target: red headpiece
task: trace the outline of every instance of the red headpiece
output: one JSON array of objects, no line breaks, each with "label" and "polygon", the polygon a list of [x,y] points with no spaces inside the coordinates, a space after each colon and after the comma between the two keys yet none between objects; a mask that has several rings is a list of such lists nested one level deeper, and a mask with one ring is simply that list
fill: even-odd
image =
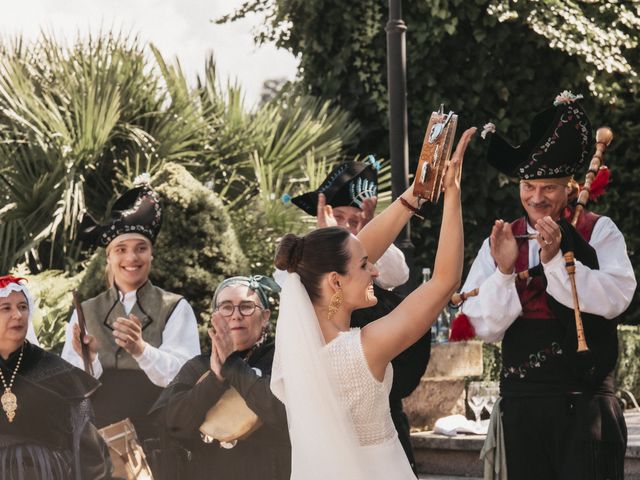
[{"label": "red headpiece", "polygon": [[19,282],[23,280],[26,281],[26,279],[19,277],[15,277],[11,275],[7,275],[3,276],[0,276],[0,289],[4,288],[10,284],[14,283],[20,285],[22,284]]}]

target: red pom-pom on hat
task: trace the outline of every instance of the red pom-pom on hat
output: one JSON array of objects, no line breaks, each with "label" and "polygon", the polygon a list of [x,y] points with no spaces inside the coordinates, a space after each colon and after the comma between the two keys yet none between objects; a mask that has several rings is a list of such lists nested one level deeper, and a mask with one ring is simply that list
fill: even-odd
[{"label": "red pom-pom on hat", "polygon": [[599,170],[592,183],[589,192],[589,200],[593,201],[602,195],[606,194],[606,188],[609,182],[610,178],[610,170],[606,166],[602,166]]},{"label": "red pom-pom on hat", "polygon": [[0,288],[4,288],[8,285],[12,283],[14,283],[20,285],[20,281],[25,280],[27,279],[19,277],[15,277],[11,275],[6,275],[4,276],[0,276]]},{"label": "red pom-pom on hat", "polygon": [[476,336],[475,330],[469,319],[465,314],[461,312],[453,319],[450,330],[450,336],[449,340],[453,342],[458,341],[463,341],[468,340]]}]

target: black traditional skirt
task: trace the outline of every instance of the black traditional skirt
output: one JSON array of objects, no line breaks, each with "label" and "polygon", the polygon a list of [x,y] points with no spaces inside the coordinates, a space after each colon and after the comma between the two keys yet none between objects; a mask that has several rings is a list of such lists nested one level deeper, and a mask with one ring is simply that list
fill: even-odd
[{"label": "black traditional skirt", "polygon": [[2,435],[0,439],[0,477],[4,480],[38,480],[42,479],[53,480],[67,480],[73,478],[72,471],[72,454],[68,451],[57,451],[40,444],[32,442],[24,442],[10,436]]}]

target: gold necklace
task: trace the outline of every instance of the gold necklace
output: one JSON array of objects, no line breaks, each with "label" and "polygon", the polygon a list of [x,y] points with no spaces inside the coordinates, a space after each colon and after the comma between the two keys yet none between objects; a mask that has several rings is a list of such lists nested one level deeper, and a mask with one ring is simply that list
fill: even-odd
[{"label": "gold necklace", "polygon": [[1,367],[0,370],[0,378],[5,391],[0,398],[0,402],[10,424],[12,422],[15,416],[15,412],[18,408],[16,395],[11,390],[23,356],[24,344],[23,344],[16,366],[12,373],[8,387],[7,385]]}]

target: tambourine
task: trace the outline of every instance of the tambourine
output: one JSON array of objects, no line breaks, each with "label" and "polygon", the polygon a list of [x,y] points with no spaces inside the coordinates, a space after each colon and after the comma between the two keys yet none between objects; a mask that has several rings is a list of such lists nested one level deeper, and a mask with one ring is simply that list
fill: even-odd
[{"label": "tambourine", "polygon": [[[199,429],[204,443],[211,443],[217,439],[223,448],[232,448],[237,441],[248,437],[261,426],[262,422],[256,414],[249,408],[244,399],[234,387],[229,387],[214,406],[209,409],[202,424]],[[212,372],[208,371],[201,376],[198,383],[204,380]]]},{"label": "tambourine", "polygon": [[413,195],[434,203],[438,201],[442,188],[442,183],[446,164],[451,155],[458,117],[451,110],[448,114],[444,114],[444,107],[442,104],[439,111],[431,114],[420,155],[413,186]]}]

